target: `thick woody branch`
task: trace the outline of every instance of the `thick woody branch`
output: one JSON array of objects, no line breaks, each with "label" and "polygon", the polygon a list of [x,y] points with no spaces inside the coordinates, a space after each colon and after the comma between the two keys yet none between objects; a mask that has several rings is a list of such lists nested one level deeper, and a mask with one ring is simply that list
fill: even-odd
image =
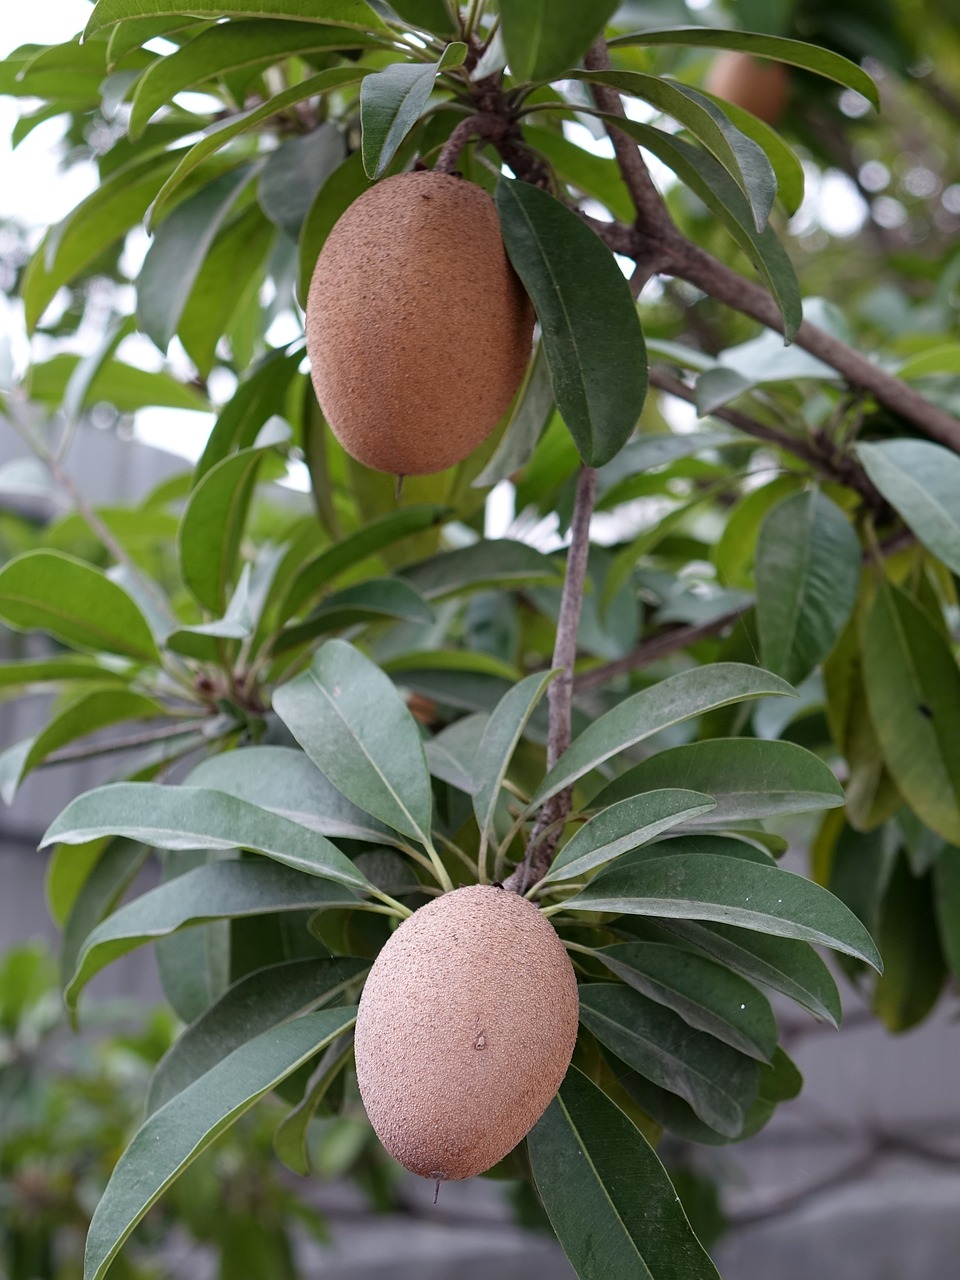
[{"label": "thick woody branch", "polygon": [[[861,467],[852,456],[837,452],[826,439],[816,435],[809,439],[798,437],[755,419],[740,411],[722,406],[711,410],[709,416],[726,422],[747,434],[790,452],[826,479],[842,484],[858,492],[874,511],[886,511],[886,504]],[[659,368],[650,368],[650,383],[667,393],[692,404],[696,402],[695,392],[674,376]]]},{"label": "thick woody branch", "polygon": [[[548,688],[549,716],[547,750],[547,769],[551,769],[570,744],[575,661],[589,550],[589,534],[596,493],[596,470],[583,466],[578,478],[569,549],[553,654],[552,664],[560,673]],[[562,831],[563,819],[570,810],[572,794],[569,788],[550,798],[541,810],[528,842],[524,859],[506,882],[505,887],[522,894],[528,886],[539,881],[549,868]]]}]

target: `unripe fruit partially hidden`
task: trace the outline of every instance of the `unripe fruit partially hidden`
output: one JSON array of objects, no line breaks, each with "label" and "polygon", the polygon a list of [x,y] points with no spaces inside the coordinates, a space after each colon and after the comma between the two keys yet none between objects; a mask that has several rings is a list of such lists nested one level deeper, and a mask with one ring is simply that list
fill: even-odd
[{"label": "unripe fruit partially hidden", "polygon": [[446,174],[421,171],[393,176],[372,187],[349,206],[326,239],[314,271],[306,308],[306,337],[314,388],[330,427],[348,453],[369,467],[401,476],[438,472],[464,459],[487,437],[504,413],[520,383],[531,350],[534,310],[506,254],[493,201],[480,187]]},{"label": "unripe fruit partially hidden", "polygon": [[440,896],[406,919],[383,947],[367,979],[360,1002],[355,1041],[358,1083],[367,1114],[385,1149],[407,1169],[432,1180],[463,1179],[485,1171],[507,1155],[535,1124],[559,1088],[572,1056],[578,1025],[578,989],[570,960],[552,925],[534,905],[512,892],[493,886],[471,885]]},{"label": "unripe fruit partially hidden", "polygon": [[728,50],[719,54],[712,64],[705,82],[707,91],[749,112],[770,125],[775,125],[783,114],[790,92],[789,70],[786,64],[777,61],[756,59],[741,51]]}]

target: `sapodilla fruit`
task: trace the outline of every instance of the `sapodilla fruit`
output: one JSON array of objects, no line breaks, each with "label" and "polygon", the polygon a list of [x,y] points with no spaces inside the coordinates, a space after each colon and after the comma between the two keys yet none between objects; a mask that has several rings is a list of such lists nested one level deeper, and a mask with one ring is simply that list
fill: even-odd
[{"label": "sapodilla fruit", "polygon": [[422,907],[401,924],[382,949],[369,974],[360,1000],[355,1042],[358,1083],[368,1117],[386,1150],[408,1170],[435,1181],[462,1179],[484,1172],[505,1156],[527,1134],[552,1100],[568,1069],[578,1030],[578,993],[573,967],[552,925],[536,906],[511,891],[494,886],[471,885],[445,894]]},{"label": "sapodilla fruit", "polygon": [[786,64],[777,61],[756,59],[744,52],[728,50],[720,53],[712,63],[705,82],[707,91],[749,112],[770,125],[775,125],[783,114],[790,92],[789,70]]},{"label": "sapodilla fruit", "polygon": [[314,269],[306,310],[306,340],[315,392],[332,430],[347,452],[367,466],[400,476],[438,472],[464,459],[487,437],[506,410],[519,385],[531,351],[534,309],[507,257],[493,201],[480,187],[447,174],[425,170],[393,176],[373,186],[349,206],[328,236]]}]

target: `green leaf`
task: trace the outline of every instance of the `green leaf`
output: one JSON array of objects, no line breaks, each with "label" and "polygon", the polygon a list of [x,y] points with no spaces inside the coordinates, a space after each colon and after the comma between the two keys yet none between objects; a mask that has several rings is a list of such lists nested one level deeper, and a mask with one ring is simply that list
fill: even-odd
[{"label": "green leaf", "polygon": [[861,567],[859,540],[844,512],[816,489],[789,496],[771,510],[761,526],[756,554],[757,618],[763,663],[792,683],[799,683],[830,652],[852,613],[857,597]]},{"label": "green leaf", "polygon": [[308,958],[265,967],[244,976],[190,1025],[159,1061],[151,1077],[145,1105],[145,1116],[149,1117],[228,1055],[256,1036],[293,1018],[337,998],[367,967],[363,962],[346,958]]},{"label": "green leaf", "polygon": [[274,691],[272,706],[317,767],[347,798],[394,829],[429,845],[431,816],[431,787],[422,742],[415,722],[391,679],[353,646],[341,640],[329,640],[319,648],[308,671]]},{"label": "green leaf", "polygon": [[543,343],[557,406],[586,464],[598,467],[613,458],[633,432],[647,392],[647,363],[642,331],[629,286],[611,253],[581,219],[547,193],[527,183],[500,178],[494,195],[508,254],[534,304],[541,327]]},{"label": "green leaf", "polygon": [[618,7],[616,0],[595,0],[587,6],[576,0],[500,0],[503,37],[512,76],[518,82],[556,79],[567,69],[579,61]]},{"label": "green leaf", "polygon": [[870,479],[925,546],[955,573],[960,573],[960,460],[954,452],[934,443],[920,440],[899,439],[873,444],[859,444],[855,450]]},{"label": "green leaf", "polygon": [[719,1280],[718,1274],[693,1232],[665,1170],[644,1137],[625,1114],[579,1071],[572,1067],[552,1104],[527,1138],[535,1184],[560,1242],[581,1280],[609,1280],[632,1277],[654,1280]]},{"label": "green leaf", "polygon": [[372,41],[366,32],[322,25],[261,18],[256,21],[236,21],[209,27],[180,48],[154,62],[140,78],[133,96],[128,129],[130,138],[140,138],[150,117],[181,91],[219,76],[270,65],[287,57],[319,53],[329,49],[342,50],[360,48]]},{"label": "green leaf", "polygon": [[608,86],[647,102],[681,123],[719,162],[735,181],[750,205],[756,230],[761,233],[766,224],[777,192],[777,181],[771,164],[762,148],[742,133],[712,100],[687,86],[659,77],[631,71],[592,71],[579,73],[577,78]]},{"label": "green leaf", "polygon": [[374,519],[325,550],[304,565],[291,584],[279,610],[281,621],[301,611],[301,607],[344,570],[406,537],[440,525],[452,512],[451,508],[437,504],[424,503],[403,508]]},{"label": "green leaf", "polygon": [[802,164],[794,151],[770,125],[736,104],[720,99],[700,88],[700,94],[714,102],[721,108],[736,128],[763,148],[773,168],[777,182],[777,195],[788,215],[792,215],[798,210],[804,198],[805,176]]},{"label": "green leaf", "polygon": [[647,843],[663,832],[681,823],[711,811],[715,804],[710,796],[693,791],[672,789],[649,791],[643,795],[635,795],[604,808],[578,831],[560,851],[544,879],[548,882],[561,881],[572,879]]},{"label": "green leaf", "polygon": [[250,206],[218,234],[201,265],[180,316],[177,328],[183,346],[203,377],[208,377],[216,361],[216,346],[238,308],[259,282],[276,235],[274,228],[256,206]]},{"label": "green leaf", "polygon": [[466,716],[452,722],[424,743],[426,756],[431,775],[473,797],[477,785],[474,775],[475,762],[484,731],[490,719],[488,715],[480,713]]},{"label": "green leaf", "polygon": [[58,841],[68,844],[83,843],[100,835],[123,835],[149,845],[172,850],[252,849],[295,869],[367,893],[373,887],[348,858],[320,834],[248,801],[204,788],[143,783],[116,783],[97,788],[76,798],[58,816],[41,839],[41,847]]},{"label": "green leaf", "polygon": [[297,288],[297,299],[305,309],[312,277],[321,250],[331,230],[347,207],[369,188],[370,184],[364,171],[361,152],[354,152],[331,173],[317,192],[302,224],[299,239],[299,268]]},{"label": "green leaf", "polygon": [[139,326],[164,353],[175,332],[211,245],[252,177],[253,168],[245,168],[220,175],[176,208],[157,230],[138,276],[136,313]]},{"label": "green leaf", "polygon": [[488,839],[493,831],[493,822],[501,787],[514,752],[537,704],[550,683],[559,672],[547,671],[526,677],[513,687],[497,704],[484,726],[476,754],[469,767],[474,810],[483,840]]},{"label": "green leaf", "polygon": [[717,708],[747,699],[773,695],[795,696],[789,685],[777,676],[743,664],[721,663],[684,671],[625,699],[590,725],[573,742],[549,772],[532,799],[531,807],[537,806],[619,752],[670,726]]},{"label": "green leaf", "polygon": [[268,861],[222,860],[182,874],[120,907],[89,934],[78,955],[75,970],[63,994],[69,1009],[75,1009],[81,990],[92,977],[117,958],[149,942],[166,937],[183,928],[216,919],[242,917],[289,911],[319,910],[334,906],[358,904],[352,894],[341,886],[311,875],[297,875],[288,868]]},{"label": "green leaf", "polygon": [[276,413],[278,405],[283,404],[289,386],[303,357],[302,343],[292,347],[270,350],[241,383],[220,413],[195,471],[195,484],[199,483],[213,467],[234,452],[252,446],[264,424]]},{"label": "green leaf", "polygon": [[680,138],[639,122],[620,117],[603,115],[604,119],[614,124],[669,167],[700,199],[725,227],[753,265],[774,297],[782,316],[786,341],[792,341],[803,318],[800,289],[791,261],[770,225],[758,234],[749,204],[734,181],[712,156]]},{"label": "green leaf", "polygon": [[429,602],[470,591],[499,587],[509,588],[534,585],[557,585],[562,579],[553,561],[526,543],[506,540],[482,540],[469,546],[441,553],[403,569],[402,574]]},{"label": "green leaf", "polygon": [[355,1019],[356,1011],[347,1007],[315,1012],[261,1034],[234,1051],[148,1119],[122,1155],[93,1216],[87,1238],[84,1273],[87,1280],[101,1280],[130,1232],[179,1174],[231,1124],[265,1094],[349,1027]]},{"label": "green leaf", "polygon": [[682,1096],[705,1123],[731,1139],[737,1137],[743,1129],[747,1110],[758,1094],[758,1071],[756,1062],[685,1022],[678,1014],[624,984],[606,983],[580,985],[580,1020],[616,1057],[661,1087]]},{"label": "green leaf", "polygon": [[847,907],[826,890],[798,875],[760,863],[710,854],[692,853],[639,862],[622,868],[615,866],[599,874],[584,890],[564,903],[564,910],[600,911],[689,920],[708,920],[829,947],[865,961],[880,972],[882,968],[879,953],[866,929]]},{"label": "green leaf", "polygon": [[949,645],[923,609],[884,579],[880,580],[874,603],[865,621],[861,637],[863,672],[870,713],[888,768],[903,797],[925,824],[951,843],[960,842],[960,737],[955,730],[960,721],[960,674]]},{"label": "green leaf", "polygon": [[102,252],[143,219],[146,210],[179,159],[176,153],[154,153],[123,166],[102,182],[57,225],[49,231],[25,270],[20,288],[28,331],[32,332],[59,288],[72,280]]},{"label": "green leaf", "polygon": [[613,38],[608,42],[611,48],[629,45],[676,45],[741,50],[759,58],[769,58],[802,68],[859,92],[879,110],[880,104],[876,83],[856,63],[820,45],[753,32],[719,29],[701,26],[684,26],[672,28],[650,29]]},{"label": "green leaf", "polygon": [[146,720],[167,714],[165,708],[153,698],[127,689],[112,687],[95,689],[81,694],[50,719],[43,729],[33,740],[32,745],[23,761],[17,784],[33,769],[59,748],[104,728],[127,720]]},{"label": "green leaf", "polygon": [[735,926],[676,919],[660,919],[656,927],[668,936],[694,946],[736,973],[786,995],[819,1018],[827,1020],[835,1027],[840,1025],[842,1013],[840,996],[831,973],[818,954],[809,944],[782,937],[773,937]]},{"label": "green leaf", "polygon": [[444,0],[392,0],[391,7],[403,21],[419,30],[439,34],[449,32],[453,27],[450,10]]},{"label": "green leaf", "polygon": [[353,1036],[346,1032],[329,1046],[312,1074],[300,1103],[291,1110],[276,1130],[274,1136],[274,1149],[279,1159],[292,1171],[302,1176],[310,1175],[312,1169],[307,1144],[309,1126],[326,1094],[337,1077],[350,1060],[353,1050]]},{"label": "green leaf", "polygon": [[881,909],[878,938],[884,959],[884,972],[875,984],[872,1006],[874,1012],[891,1032],[906,1031],[923,1021],[933,1009],[944,987],[946,968],[937,928],[933,878],[929,873],[921,877],[914,876],[905,857],[901,852],[894,866]]},{"label": "green leaf", "polygon": [[285,746],[248,747],[211,757],[193,769],[186,780],[187,785],[223,792],[267,809],[328,837],[353,839],[378,844],[391,843],[396,839],[389,829],[354,806],[325,778],[302,751]]},{"label": "green leaf", "polygon": [[400,578],[372,578],[331,594],[301,622],[284,630],[273,644],[273,652],[280,653],[304,643],[317,636],[361,624],[389,619],[418,624],[429,624],[435,620],[433,611],[420,594]]},{"label": "green leaf", "polygon": [[0,697],[18,696],[49,684],[78,681],[91,681],[101,684],[109,682],[126,683],[130,677],[130,673],[122,669],[113,669],[90,658],[66,654],[44,659],[25,659],[0,664]]},{"label": "green leaf", "polygon": [[941,946],[954,977],[960,975],[960,849],[950,845],[942,851],[933,872],[935,891],[935,903]]},{"label": "green leaf", "polygon": [[243,533],[260,466],[273,442],[263,447],[244,449],[225,458],[206,473],[193,490],[182,517],[178,537],[180,567],[184,580],[198,602],[217,616],[223,614],[233,582]]},{"label": "green leaf", "polygon": [[458,42],[448,44],[438,62],[429,64],[396,62],[365,78],[360,91],[361,148],[365,173],[371,180],[382,176],[408,133],[420,117],[427,105],[437,77],[445,69],[461,66],[467,57],[467,45]]},{"label": "green leaf", "polygon": [[294,85],[255,107],[215,123],[204,131],[204,136],[185,153],[180,155],[178,164],[157,193],[149,211],[149,221],[156,222],[160,212],[183,182],[205,159],[219,150],[234,138],[307,98],[319,95],[362,79],[369,69],[351,66],[331,68]]},{"label": "green leaf", "polygon": [[[119,839],[109,841],[99,851],[95,861],[80,885],[70,905],[69,913],[61,922],[63,926],[60,956],[61,983],[66,984],[74,972],[85,939],[107,914],[113,910],[148,858],[151,850],[139,843]],[[70,848],[70,855],[77,855],[80,851]],[[52,879],[48,879],[48,888],[52,886]]]},{"label": "green leaf", "polygon": [[604,788],[591,803],[598,808],[628,797],[669,785],[684,787],[714,797],[717,802],[707,821],[714,822],[752,819],[842,806],[845,793],[830,768],[813,753],[791,742],[733,738],[691,743],[661,751],[625,772]]},{"label": "green leaf", "polygon": [[[88,405],[103,401],[111,404],[121,413],[133,413],[146,406],[169,407],[188,411],[209,413],[210,403],[194,388],[181,383],[168,372],[143,370],[114,359],[107,359],[101,363],[84,392],[84,403]],[[32,400],[59,407],[76,384],[74,380],[81,371],[83,362],[78,356],[62,353],[47,361],[31,365],[26,380],[26,387]]]},{"label": "green leaf", "polygon": [[530,461],[542,434],[555,408],[553,391],[543,345],[537,342],[498,445],[489,460],[470,484],[475,489],[490,487],[509,477]]},{"label": "green leaf", "polygon": [[594,954],[620,979],[649,998],[671,1008],[690,1025],[719,1039],[739,1052],[768,1063],[776,1048],[778,1031],[776,1019],[768,1001],[750,982],[704,956],[664,944],[652,942],[632,942],[603,948]]},{"label": "green leaf", "polygon": [[[197,17],[244,17],[257,18],[272,17],[290,20],[309,21],[355,28],[363,32],[384,32],[388,29],[371,7],[361,0],[291,0],[191,0],[188,11]],[[183,14],[184,6],[176,0],[98,0],[83,35],[88,38],[100,30],[121,21],[151,17],[177,17]]]},{"label": "green leaf", "polygon": [[150,662],[159,662],[156,645],[147,622],[130,596],[99,570],[80,560],[57,552],[38,550],[27,552],[11,560],[0,569],[0,618],[15,630],[41,630],[70,646],[118,654]]}]

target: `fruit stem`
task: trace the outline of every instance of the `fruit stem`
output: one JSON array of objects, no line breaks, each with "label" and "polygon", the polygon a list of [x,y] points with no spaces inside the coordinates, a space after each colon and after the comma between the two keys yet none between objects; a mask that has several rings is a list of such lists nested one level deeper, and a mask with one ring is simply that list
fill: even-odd
[{"label": "fruit stem", "polygon": [[454,888],[453,882],[433,844],[428,839],[425,843],[425,848],[433,868],[436,879],[445,892],[451,892]]},{"label": "fruit stem", "polygon": [[405,919],[412,915],[413,911],[408,907],[394,899],[389,895],[377,890],[371,890],[372,895],[385,905],[365,904],[363,909],[376,914],[388,915]]}]

